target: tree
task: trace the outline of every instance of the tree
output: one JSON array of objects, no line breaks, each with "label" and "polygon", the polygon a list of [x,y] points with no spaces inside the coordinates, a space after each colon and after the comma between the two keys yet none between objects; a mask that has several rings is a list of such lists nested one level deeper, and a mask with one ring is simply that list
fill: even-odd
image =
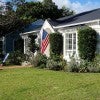
[{"label": "tree", "polygon": [[11,6],[16,6],[17,7],[24,4],[25,2],[26,4],[26,0],[12,0],[9,2],[13,5]]},{"label": "tree", "polygon": [[9,33],[13,32],[17,30],[20,30],[22,28],[23,24],[23,23],[18,17],[15,12],[10,11],[8,12],[4,15],[1,15],[0,18],[0,36],[4,36]]},{"label": "tree", "polygon": [[6,10],[9,11],[13,11],[13,6],[11,2],[6,2]]},{"label": "tree", "polygon": [[60,17],[62,17],[62,10],[57,8],[59,7],[58,6],[54,4],[56,3],[52,2],[52,0],[45,0],[43,1],[44,13],[44,19],[51,18],[52,19],[56,19]]},{"label": "tree", "polygon": [[22,5],[18,6],[17,10],[16,11],[18,16],[19,14],[19,17],[27,23],[33,22],[34,20],[41,19],[47,19],[48,18],[55,19],[68,15],[66,16],[70,15],[74,14],[72,13],[74,12],[69,9],[59,9],[57,5],[56,6],[54,2],[51,1],[53,0],[45,0],[42,2],[27,2]]},{"label": "tree", "polygon": [[26,2],[26,0],[13,0],[11,1],[6,3],[6,10],[7,8],[5,15],[2,15],[1,13],[0,18],[0,34],[3,35],[4,35],[10,32],[14,32],[13,31],[21,29],[23,26],[24,28],[24,25],[28,24],[36,20],[41,19],[48,19],[46,18],[56,19],[62,17],[66,15],[72,14],[74,14],[69,12],[71,12],[70,9],[68,13],[67,10],[59,9],[58,10],[58,6],[54,4],[56,3],[52,2],[52,0],[45,0],[42,2]]},{"label": "tree", "polygon": [[52,0],[43,0],[43,3],[46,4],[52,4],[53,3]]},{"label": "tree", "polygon": [[68,16],[76,14],[75,13],[74,11],[69,9],[70,8],[66,8],[64,5],[62,8],[62,16]]},{"label": "tree", "polygon": [[39,2],[26,2],[23,6],[21,5],[17,8],[16,12],[17,14],[20,18],[22,20],[26,23],[24,24],[30,23],[38,19],[44,18],[43,17],[43,7],[41,3]]}]

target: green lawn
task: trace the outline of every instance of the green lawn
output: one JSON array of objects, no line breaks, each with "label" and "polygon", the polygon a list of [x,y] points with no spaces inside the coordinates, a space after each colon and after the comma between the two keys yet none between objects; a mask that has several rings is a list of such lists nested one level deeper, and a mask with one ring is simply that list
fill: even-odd
[{"label": "green lawn", "polygon": [[57,71],[42,70],[30,68],[22,68],[20,69],[11,69],[1,70],[0,73],[0,100],[100,100],[100,74],[92,73],[86,73],[82,74],[76,73],[56,72]]}]

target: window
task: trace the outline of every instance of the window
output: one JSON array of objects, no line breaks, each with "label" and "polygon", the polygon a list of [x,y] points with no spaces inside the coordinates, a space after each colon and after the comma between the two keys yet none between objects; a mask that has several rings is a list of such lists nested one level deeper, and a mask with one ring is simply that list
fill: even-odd
[{"label": "window", "polygon": [[76,33],[67,33],[65,37],[65,44],[66,42],[65,47],[66,51],[66,55],[71,55],[76,54]]}]

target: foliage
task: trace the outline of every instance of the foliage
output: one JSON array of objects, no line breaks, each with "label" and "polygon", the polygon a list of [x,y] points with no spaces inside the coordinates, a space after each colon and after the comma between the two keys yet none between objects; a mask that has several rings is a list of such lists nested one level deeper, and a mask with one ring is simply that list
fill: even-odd
[{"label": "foliage", "polygon": [[51,57],[53,55],[60,55],[62,53],[63,45],[63,38],[61,34],[57,33],[53,33],[51,34],[50,35],[50,53]]},{"label": "foliage", "polygon": [[24,4],[25,2],[26,4],[26,0],[12,0],[11,2],[13,6],[17,6],[17,7]]},{"label": "foliage", "polygon": [[15,12],[10,11],[8,12],[4,15],[1,15],[0,18],[0,36],[4,36],[9,33],[14,32],[17,30],[18,31],[19,29],[19,31],[23,29],[21,28],[25,25],[23,23],[16,14]]},{"label": "foliage", "polygon": [[35,53],[36,50],[40,50],[39,49],[38,45],[36,45],[35,40],[37,37],[36,35],[31,35],[29,36],[30,40],[29,47],[30,47],[30,51],[34,53]]},{"label": "foliage", "polygon": [[70,72],[79,72],[79,65],[75,58],[72,57],[70,62],[68,62],[67,71]]},{"label": "foliage", "polygon": [[83,72],[81,73],[86,72],[84,73],[88,72],[92,72],[96,73],[100,72],[100,57],[98,54],[92,62],[86,60],[82,60],[79,62],[78,62],[73,58],[72,57],[70,62],[69,62],[67,67],[67,71],[72,72]]},{"label": "foliage", "polygon": [[42,3],[38,2],[27,2],[23,5],[21,5],[17,8],[16,12],[20,19],[24,21],[25,24],[30,23],[38,19],[41,19],[43,15],[43,8]]},{"label": "foliage", "polygon": [[97,41],[96,31],[91,28],[87,27],[83,29],[80,29],[78,32],[78,44],[79,54],[80,58],[85,60],[92,61],[95,57],[95,53]]},{"label": "foliage", "polygon": [[51,1],[53,0],[45,0],[42,2],[27,2],[22,5],[18,6],[17,10],[16,11],[18,16],[25,22],[27,21],[29,23],[35,21],[33,20],[42,19],[47,19],[48,18],[55,19],[66,16],[66,15],[69,16],[67,15],[71,15],[75,14],[71,12],[74,12],[69,9],[65,9],[67,8],[63,9],[63,8],[59,9],[57,5],[56,6],[54,2]]},{"label": "foliage", "polygon": [[[0,36],[5,36],[6,34],[20,30],[22,32],[24,27],[28,24],[34,22],[35,20],[42,19],[48,19],[46,18],[56,19],[62,17],[66,15],[69,15],[74,14],[69,12],[73,12],[71,10],[59,9],[57,5],[54,5],[56,4],[52,2],[52,0],[50,2],[47,0],[48,3],[47,4],[44,2],[45,3],[41,2],[26,2],[26,0],[12,0],[7,2],[6,3],[6,10],[5,14],[0,14]],[[3,11],[1,10],[5,7],[0,7],[0,13]]]},{"label": "foliage", "polygon": [[41,54],[42,53],[38,53],[33,59],[33,66],[36,67],[41,68],[45,68],[46,67],[47,57],[46,56]]},{"label": "foliage", "polygon": [[49,59],[47,62],[46,67],[51,70],[57,70],[55,71],[59,70],[63,70],[62,69],[58,62],[53,60],[54,59]]},{"label": "foliage", "polygon": [[61,58],[61,57],[57,55],[53,55],[52,57],[47,60],[46,67],[47,69],[59,71],[57,70],[64,70],[64,69],[66,65],[66,61]]},{"label": "foliage", "polygon": [[65,7],[64,5],[61,10],[62,10],[62,16],[70,16],[75,14],[75,12],[74,11],[70,9]]},{"label": "foliage", "polygon": [[44,15],[45,15],[44,18],[47,19],[47,18],[56,19],[62,16],[62,10],[57,8],[59,7],[58,6],[54,4],[56,3],[52,2],[52,0],[45,0],[43,1]]},{"label": "foliage", "polygon": [[[99,60],[97,56],[94,61],[90,62],[85,60],[86,61],[82,60],[84,61],[81,61],[80,66],[80,72],[94,72],[95,73],[100,72],[100,57]],[[84,69],[85,69],[85,70],[84,71]]]},{"label": "foliage", "polygon": [[15,51],[11,53],[10,54],[7,60],[4,64],[5,65],[21,65],[22,62],[28,60],[28,56],[19,51]]}]

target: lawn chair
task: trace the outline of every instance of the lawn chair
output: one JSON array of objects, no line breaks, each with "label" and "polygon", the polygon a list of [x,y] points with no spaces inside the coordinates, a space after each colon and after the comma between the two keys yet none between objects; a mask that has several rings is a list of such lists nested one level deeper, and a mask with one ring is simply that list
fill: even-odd
[{"label": "lawn chair", "polygon": [[3,65],[6,61],[8,59],[9,53],[7,53],[4,57],[3,61],[2,62],[1,66],[3,66]]}]

